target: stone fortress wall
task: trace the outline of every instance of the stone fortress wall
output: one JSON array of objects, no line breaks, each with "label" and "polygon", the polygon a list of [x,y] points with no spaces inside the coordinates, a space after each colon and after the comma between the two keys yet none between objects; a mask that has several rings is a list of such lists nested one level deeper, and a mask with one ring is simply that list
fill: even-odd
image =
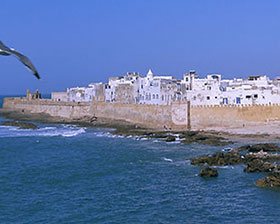
[{"label": "stone fortress wall", "polygon": [[18,110],[23,111],[27,113],[44,113],[57,117],[69,118],[71,119],[78,118],[89,115],[90,105],[90,103],[82,103],[62,102],[58,102],[46,99],[39,99],[29,100],[24,97],[20,98],[5,98],[3,104],[3,108],[5,109]]},{"label": "stone fortress wall", "polygon": [[190,127],[193,129],[202,129],[214,127],[219,127],[223,128],[230,127],[241,127],[245,125],[265,123],[272,121],[280,121],[280,104],[264,105],[254,105],[232,106],[227,105],[221,106],[191,106],[186,103],[173,103],[170,105],[156,105],[134,104],[112,103],[98,102],[94,101],[90,103],[82,102],[60,102],[44,99],[37,99],[29,100],[25,98],[5,98],[3,106],[5,109],[18,110],[23,110],[27,113],[45,113],[54,116],[72,119],[87,117],[93,117],[93,116],[112,119],[123,120],[136,124],[151,128],[179,130],[184,130]]}]

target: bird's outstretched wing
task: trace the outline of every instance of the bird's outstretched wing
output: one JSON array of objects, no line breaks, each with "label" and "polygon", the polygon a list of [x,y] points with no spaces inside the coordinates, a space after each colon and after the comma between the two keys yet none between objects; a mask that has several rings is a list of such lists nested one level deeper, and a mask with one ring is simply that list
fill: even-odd
[{"label": "bird's outstretched wing", "polygon": [[10,48],[6,46],[0,41],[0,54],[3,55],[13,55],[17,57],[29,70],[31,70],[38,80],[40,77],[37,70],[30,60],[29,58],[13,49]]},{"label": "bird's outstretched wing", "polygon": [[40,77],[38,73],[38,72],[35,67],[32,63],[29,58],[16,51],[12,49],[10,50],[11,54],[15,55],[28,69],[30,69],[37,78],[38,79],[40,79]]}]

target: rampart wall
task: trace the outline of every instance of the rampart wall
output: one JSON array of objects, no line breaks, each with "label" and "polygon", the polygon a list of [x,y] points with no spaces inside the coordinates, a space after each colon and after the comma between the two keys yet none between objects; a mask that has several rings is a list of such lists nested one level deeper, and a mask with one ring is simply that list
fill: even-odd
[{"label": "rampart wall", "polygon": [[191,106],[191,124],[192,128],[197,129],[209,128],[214,127],[224,127],[222,128],[231,127],[241,127],[245,125],[249,125],[261,123],[265,123],[273,121],[280,121],[280,104],[266,104],[262,105],[254,105],[232,106],[228,105],[222,106]]},{"label": "rampart wall", "polygon": [[38,99],[34,100],[27,100],[24,98],[5,98],[3,104],[3,108],[18,110],[23,110],[27,112],[34,113],[45,113],[54,116],[73,119],[74,118],[79,118],[85,116],[90,116],[90,103],[86,103],[82,102],[81,103],[73,102],[60,102],[49,100]]},{"label": "rampart wall", "polygon": [[170,105],[158,105],[136,104],[107,103],[103,102],[82,103],[72,102],[60,102],[49,100],[28,100],[25,98],[5,98],[3,106],[5,108],[15,110],[24,110],[25,112],[36,113],[46,113],[52,116],[56,116],[60,117],[73,119],[93,116],[112,119],[123,120],[136,124],[152,128],[179,130],[187,129],[189,121],[192,129],[201,129],[215,127],[220,127],[224,128],[229,127],[241,127],[249,124],[266,123],[272,121],[280,121],[280,104],[266,105],[226,106],[192,106],[188,107],[187,103],[174,103]]},{"label": "rampart wall", "polygon": [[187,110],[186,104],[162,105],[133,104],[112,103],[98,102],[94,102],[91,108],[91,112],[97,117],[104,117],[106,118],[124,120],[133,123],[137,124],[141,124],[147,127],[165,129],[186,129],[186,108]]}]

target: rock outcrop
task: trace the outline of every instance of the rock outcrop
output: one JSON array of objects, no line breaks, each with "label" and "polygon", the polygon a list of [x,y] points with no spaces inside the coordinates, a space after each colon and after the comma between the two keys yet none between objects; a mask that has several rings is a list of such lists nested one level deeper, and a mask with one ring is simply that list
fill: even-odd
[{"label": "rock outcrop", "polygon": [[122,129],[118,128],[115,132],[115,134],[117,134],[127,136],[142,136],[146,138],[155,138],[160,139],[167,142],[174,141],[178,138],[181,142],[187,144],[196,143],[209,145],[218,146],[222,146],[227,145],[233,143],[215,133],[212,133],[200,131],[185,131],[179,132],[161,131],[157,131],[155,132],[144,129],[136,128],[130,128]]},{"label": "rock outcrop", "polygon": [[278,170],[277,172],[273,172],[268,175],[267,177],[260,179],[256,181],[256,185],[260,187],[280,187],[280,173]]},{"label": "rock outcrop", "polygon": [[228,141],[224,138],[223,137],[207,133],[195,131],[186,131],[188,132],[184,132],[180,133],[180,137],[182,140],[182,142],[188,144],[193,143],[197,143],[209,145],[218,146],[222,146],[227,145],[233,143],[229,141]]},{"label": "rock outcrop", "polygon": [[225,152],[218,152],[212,155],[208,155],[194,158],[191,160],[191,164],[194,165],[198,165],[207,164],[210,166],[217,166],[234,165],[239,164],[243,162],[243,158],[240,154],[233,152],[223,153]]},{"label": "rock outcrop", "polygon": [[254,159],[250,161],[247,164],[246,168],[243,170],[246,172],[269,172],[273,171],[276,167],[276,165],[268,162],[266,162],[260,159]]},{"label": "rock outcrop", "polygon": [[237,151],[245,151],[255,153],[262,152],[260,151],[267,152],[280,152],[280,147],[278,145],[269,143],[263,143],[261,144],[247,145],[239,147],[238,149],[237,147]]},{"label": "rock outcrop", "polygon": [[280,146],[273,144],[268,144],[264,144],[248,145],[233,149],[228,152],[218,152],[211,155],[206,155],[194,158],[190,161],[192,165],[208,165],[200,171],[199,175],[205,177],[216,176],[218,175],[217,170],[208,166],[220,166],[242,164],[246,165],[244,171],[249,173],[254,172],[267,172],[269,173],[267,177],[257,180],[256,185],[262,187],[280,187],[280,167],[279,163],[280,159]]},{"label": "rock outcrop", "polygon": [[3,126],[12,126],[17,127],[21,129],[36,129],[38,128],[35,124],[27,122],[11,121],[5,121],[0,124]]},{"label": "rock outcrop", "polygon": [[205,167],[203,167],[200,172],[199,175],[202,177],[216,177],[218,176],[218,172],[217,169],[207,166]]}]

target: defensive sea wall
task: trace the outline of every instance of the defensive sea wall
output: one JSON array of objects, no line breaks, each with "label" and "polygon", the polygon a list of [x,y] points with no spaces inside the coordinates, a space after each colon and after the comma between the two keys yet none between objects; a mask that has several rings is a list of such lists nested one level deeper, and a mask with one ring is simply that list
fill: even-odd
[{"label": "defensive sea wall", "polygon": [[74,119],[94,116],[104,118],[123,120],[136,124],[152,128],[179,130],[190,128],[195,129],[215,128],[219,127],[223,128],[230,127],[241,127],[254,124],[265,123],[272,121],[280,121],[280,105],[276,104],[270,105],[217,106],[191,106],[186,103],[174,103],[170,105],[158,105],[136,104],[109,103],[101,102],[82,103],[74,102],[66,102],[38,99],[28,100],[25,98],[5,98],[3,108],[14,110],[22,110],[27,113],[45,113],[53,116]]},{"label": "defensive sea wall", "polygon": [[3,108],[8,109],[15,110],[19,110],[28,113],[44,113],[48,114],[52,116],[67,118],[72,119],[79,118],[84,116],[88,116],[90,115],[89,110],[90,112],[90,103],[63,102],[58,102],[46,99],[36,99],[28,100],[24,97],[20,98],[19,97],[17,98],[5,98],[3,104]]},{"label": "defensive sea wall", "polygon": [[243,105],[235,106],[231,105],[217,106],[191,106],[191,122],[192,128],[198,129],[202,129],[214,127],[218,127],[225,128],[229,127],[233,128],[237,128],[249,125],[256,125],[262,123],[266,123],[276,121],[280,121],[280,104],[264,104],[262,105]]},{"label": "defensive sea wall", "polygon": [[69,102],[55,101],[44,99],[33,99],[29,100],[24,97],[20,98],[4,98],[3,108],[13,110],[22,111],[26,113],[45,113],[52,116],[73,119],[82,119],[86,117],[96,117],[120,120],[122,120],[150,128],[167,129],[186,129],[187,125],[187,104],[174,103],[173,105],[145,105],[131,104],[111,103],[99,102],[95,101],[90,103],[79,102]]},{"label": "defensive sea wall", "polygon": [[102,102],[93,102],[91,106],[91,114],[93,114],[97,117],[103,117],[113,119],[124,120],[132,123],[139,124],[152,128],[169,129],[187,129],[187,105],[178,103],[170,105],[158,105],[136,104],[108,103]]}]

